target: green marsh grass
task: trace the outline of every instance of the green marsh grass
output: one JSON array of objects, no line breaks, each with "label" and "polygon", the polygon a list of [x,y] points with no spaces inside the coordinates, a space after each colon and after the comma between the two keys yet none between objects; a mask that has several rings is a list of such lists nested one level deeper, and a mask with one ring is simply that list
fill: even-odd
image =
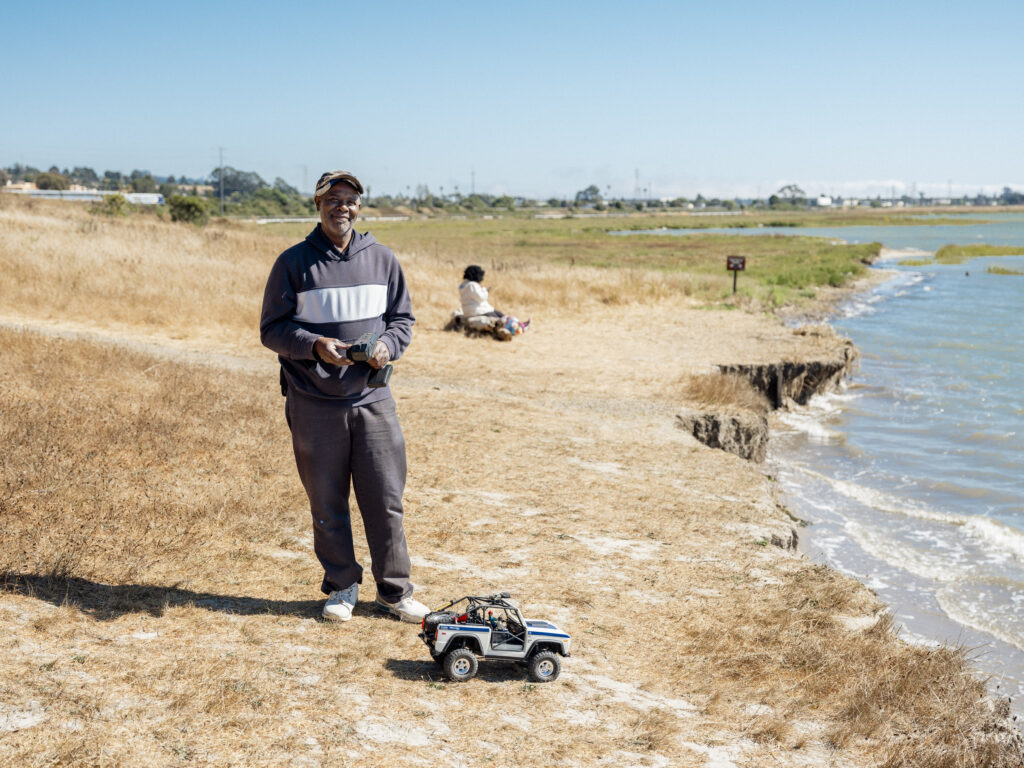
[{"label": "green marsh grass", "polygon": [[987,273],[1001,275],[1024,276],[1024,271],[1017,270],[995,265],[989,265],[986,270]]},{"label": "green marsh grass", "polygon": [[[458,273],[468,264],[481,264],[493,283],[500,273],[533,269],[543,265],[649,271],[685,280],[685,294],[700,303],[736,303],[771,308],[806,300],[809,290],[819,286],[841,286],[861,276],[880,253],[880,243],[841,245],[822,238],[770,235],[761,237],[715,234],[676,236],[647,234],[615,235],[609,233],[634,228],[635,218],[575,218],[546,220],[511,218],[497,219],[442,219],[395,222],[366,222],[365,226],[379,239],[401,254],[418,254],[450,263]],[[748,268],[738,276],[738,297],[732,297],[732,276],[724,269],[727,255],[746,255]],[[309,224],[267,224],[267,230],[296,237],[306,234]]]},{"label": "green marsh grass", "polygon": [[949,244],[940,248],[935,255],[935,262],[942,264],[960,264],[971,259],[986,256],[1024,255],[1024,245],[1005,246],[984,244],[961,245]]}]

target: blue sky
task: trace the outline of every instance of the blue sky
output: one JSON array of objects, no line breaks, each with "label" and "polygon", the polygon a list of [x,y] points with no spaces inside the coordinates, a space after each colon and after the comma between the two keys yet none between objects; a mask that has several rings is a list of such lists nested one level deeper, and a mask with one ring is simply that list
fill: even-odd
[{"label": "blue sky", "polygon": [[225,147],[225,164],[309,188],[322,170],[341,167],[354,171],[376,192],[399,192],[426,183],[432,190],[502,192],[542,197],[571,195],[592,182],[613,195],[632,195],[637,179],[656,196],[766,196],[785,183],[799,183],[808,193],[865,194],[922,191],[933,195],[1024,186],[1024,105],[1018,60],[1024,8],[1020,3],[866,2],[851,3],[527,2],[508,3],[318,2],[33,2],[12,0],[0,8],[5,41],[0,48],[0,164],[54,165],[205,177],[218,163],[218,147]]}]

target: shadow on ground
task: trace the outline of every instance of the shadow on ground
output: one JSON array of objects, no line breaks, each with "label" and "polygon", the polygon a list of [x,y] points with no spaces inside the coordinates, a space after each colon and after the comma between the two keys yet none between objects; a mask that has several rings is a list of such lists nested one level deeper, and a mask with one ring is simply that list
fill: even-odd
[{"label": "shadow on ground", "polygon": [[[439,664],[431,661],[417,661],[390,658],[385,661],[385,668],[399,679],[411,681],[434,681],[449,685],[460,685],[464,683],[450,683],[444,675]],[[489,683],[519,682],[529,683],[524,667],[514,662],[490,660],[480,662],[478,674],[474,679]]]},{"label": "shadow on ground", "polygon": [[112,620],[127,614],[142,613],[159,618],[168,607],[193,606],[227,614],[292,616],[302,618],[319,617],[323,600],[274,600],[251,597],[198,592],[174,586],[142,585],[135,584],[109,585],[74,577],[11,573],[0,573],[0,592],[20,594],[59,606],[68,605],[98,620]]}]

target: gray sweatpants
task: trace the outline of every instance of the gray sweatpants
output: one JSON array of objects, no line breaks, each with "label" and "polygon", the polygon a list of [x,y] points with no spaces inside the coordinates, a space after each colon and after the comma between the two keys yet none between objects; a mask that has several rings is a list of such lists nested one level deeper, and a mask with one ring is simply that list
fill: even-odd
[{"label": "gray sweatpants", "polygon": [[407,476],[405,442],[397,417],[395,403],[390,398],[356,408],[341,407],[333,403],[290,393],[286,402],[286,415],[293,439],[293,446],[299,475],[308,496],[312,513],[315,553],[325,570],[321,590],[326,594],[362,581],[362,569],[354,553],[349,504],[350,478],[362,518],[372,563],[371,569],[380,596],[387,602],[397,602],[411,595],[410,562],[403,526],[402,497]]}]

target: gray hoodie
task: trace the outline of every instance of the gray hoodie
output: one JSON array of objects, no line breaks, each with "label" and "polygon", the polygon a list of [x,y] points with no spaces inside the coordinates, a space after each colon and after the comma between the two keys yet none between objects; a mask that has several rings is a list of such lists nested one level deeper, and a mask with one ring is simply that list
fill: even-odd
[{"label": "gray hoodie", "polygon": [[389,388],[367,389],[370,366],[363,362],[341,367],[318,362],[314,357],[313,346],[317,338],[325,335],[350,344],[367,331],[376,331],[390,352],[392,360],[397,360],[411,341],[414,318],[403,272],[393,252],[379,243],[368,233],[360,234],[354,231],[347,249],[342,253],[328,240],[318,225],[303,241],[282,253],[272,267],[265,290],[260,325],[261,342],[280,356],[283,389],[316,398],[332,400],[349,407],[362,405],[391,397]]}]

